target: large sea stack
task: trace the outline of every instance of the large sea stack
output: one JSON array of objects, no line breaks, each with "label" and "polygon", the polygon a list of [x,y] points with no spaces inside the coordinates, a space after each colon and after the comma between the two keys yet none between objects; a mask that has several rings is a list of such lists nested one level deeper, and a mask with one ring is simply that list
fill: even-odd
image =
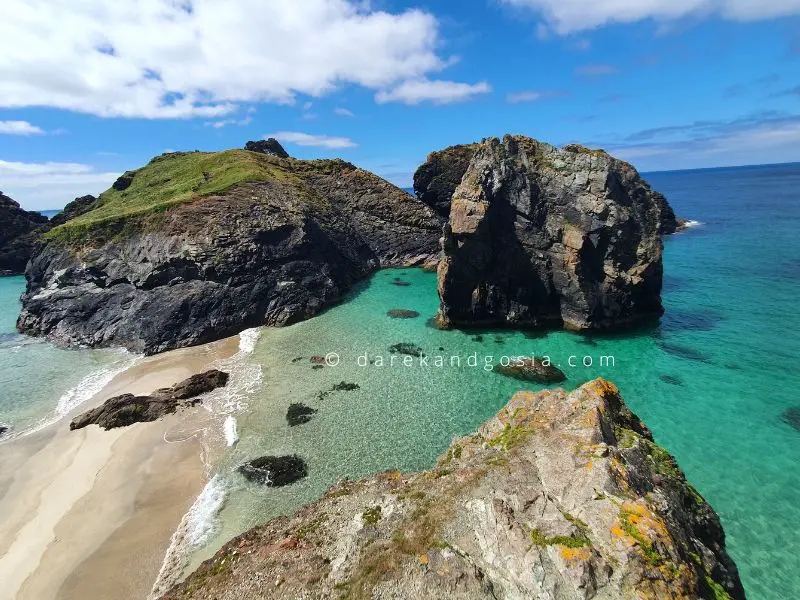
[{"label": "large sea stack", "polygon": [[286,152],[273,140],[248,144],[248,151],[170,153],[155,158],[142,168],[127,172],[95,202],[88,199],[81,207],[90,209],[46,233],[42,250],[31,261],[18,329],[27,334],[46,336],[60,345],[123,346],[135,352],[153,353],[215,340],[254,326],[289,324],[312,316],[339,299],[357,281],[380,267],[419,264],[437,254],[442,220],[425,204],[376,176],[342,160],[297,160],[283,156]]},{"label": "large sea stack", "polygon": [[473,435],[457,439],[429,472],[417,473],[386,472],[364,480],[340,482],[317,501],[291,516],[274,519],[235,538],[183,582],[162,596],[165,600],[225,600],[350,598],[489,600],[504,599],[567,600],[653,598],[680,600],[743,600],[745,596],[737,569],[725,549],[725,535],[716,512],[685,478],[672,456],[654,442],[646,426],[625,406],[614,384],[598,379],[570,393],[563,391],[521,392]]},{"label": "large sea stack", "polygon": [[0,192],[0,275],[14,275],[23,273],[28,262],[33,252],[41,229],[46,226],[49,219],[37,212],[26,211],[14,200]]},{"label": "large sea stack", "polygon": [[521,136],[507,136],[501,141],[492,137],[478,145],[452,197],[449,218],[442,241],[444,256],[439,266],[440,322],[443,326],[500,325],[528,327],[561,326],[575,330],[616,328],[661,315],[662,241],[664,197],[652,190],[631,165],[604,152],[575,145],[559,148]]}]

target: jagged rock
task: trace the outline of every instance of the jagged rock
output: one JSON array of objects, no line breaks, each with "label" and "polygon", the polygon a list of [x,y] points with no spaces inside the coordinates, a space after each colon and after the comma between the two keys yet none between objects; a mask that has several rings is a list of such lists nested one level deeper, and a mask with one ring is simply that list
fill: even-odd
[{"label": "jagged rock", "polygon": [[70,430],[77,430],[92,424],[96,424],[106,430],[128,426],[135,423],[155,421],[166,415],[175,413],[180,406],[193,405],[198,401],[186,402],[200,395],[226,385],[229,377],[227,373],[216,370],[211,370],[204,373],[195,375],[171,387],[157,390],[150,396],[135,396],[131,394],[125,394],[108,399],[100,406],[75,417],[70,424]]},{"label": "jagged rock", "polygon": [[420,313],[416,311],[405,309],[392,309],[387,311],[387,315],[392,318],[405,319],[416,318],[420,316]]},{"label": "jagged rock", "polygon": [[4,425],[0,425],[0,436],[2,436],[9,431],[9,427]]},{"label": "jagged rock", "polygon": [[48,218],[39,213],[22,209],[17,202],[0,192],[0,275],[15,275],[23,273],[35,249],[40,234],[47,229]]},{"label": "jagged rock", "polygon": [[95,196],[87,195],[75,199],[64,207],[63,211],[50,219],[50,225],[55,226],[60,225],[93,209],[98,200]]},{"label": "jagged rock", "polygon": [[292,403],[287,410],[286,420],[290,427],[294,427],[303,424],[308,423],[318,411],[301,403]]},{"label": "jagged rock", "polygon": [[260,598],[362,598],[487,600],[510,599],[569,600],[647,598],[742,600],[746,597],[735,564],[726,552],[724,531],[714,510],[689,483],[669,453],[654,443],[648,428],[624,405],[614,384],[598,379],[570,393],[561,390],[519,393],[475,434],[455,440],[431,471],[420,473],[387,472],[359,481],[343,481],[291,517],[276,518],[233,539],[189,577],[164,595],[164,600],[254,600]]},{"label": "jagged rock", "polygon": [[136,171],[125,171],[112,185],[112,189],[119,191],[124,191],[128,189],[131,185],[136,174]]},{"label": "jagged rock", "polygon": [[332,391],[352,391],[360,389],[359,385],[355,383],[349,383],[343,381],[337,384],[332,387]]},{"label": "jagged rock", "polygon": [[245,144],[244,150],[246,150],[280,158],[289,158],[289,155],[278,141],[274,138],[269,138],[265,140],[249,141]]},{"label": "jagged rock", "polygon": [[661,207],[657,196],[632,166],[601,151],[592,151],[574,145],[561,149],[520,136],[506,136],[502,142],[494,137],[483,142],[474,155],[468,169],[453,196],[450,215],[442,242],[444,256],[439,265],[440,322],[443,326],[500,325],[533,327],[546,326],[564,327],[575,330],[616,328],[663,314],[660,297],[662,273]]},{"label": "jagged rock", "polygon": [[285,456],[266,456],[255,459],[239,467],[238,471],[249,481],[272,487],[281,487],[295,482],[307,476],[307,467],[303,459],[295,454]]},{"label": "jagged rock", "polygon": [[450,147],[444,150],[430,153],[426,162],[417,169],[414,176],[414,190],[418,198],[430,206],[438,213],[445,218],[449,216],[451,200],[455,189],[460,183],[474,155],[480,144],[469,144]]},{"label": "jagged rock", "polygon": [[563,382],[566,378],[565,374],[558,368],[537,358],[526,358],[523,357],[511,360],[509,365],[498,365],[495,370],[501,374],[525,381],[535,382],[543,384],[558,383]]},{"label": "jagged rock", "polygon": [[[308,318],[340,300],[355,283],[382,267],[417,265],[437,254],[442,222],[426,205],[387,182],[342,160],[284,160],[235,149],[218,153],[179,153],[158,157],[136,173],[123,195],[114,190],[101,194],[101,205],[81,217],[80,227],[68,221],[45,236],[46,243],[31,262],[18,330],[29,335],[45,336],[60,346],[123,346],[135,352],[149,354],[232,336],[247,328],[264,325],[283,326]],[[236,168],[246,180],[225,189],[217,188]],[[151,208],[130,215],[124,207],[135,200],[139,205],[158,198]],[[199,191],[174,199],[171,192],[182,187]]]}]

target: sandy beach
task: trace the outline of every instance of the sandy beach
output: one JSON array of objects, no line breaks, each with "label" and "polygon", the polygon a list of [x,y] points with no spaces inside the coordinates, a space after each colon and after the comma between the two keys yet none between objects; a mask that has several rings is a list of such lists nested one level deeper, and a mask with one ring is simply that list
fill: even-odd
[{"label": "sandy beach", "polygon": [[95,426],[70,432],[68,422],[75,415],[121,393],[147,394],[210,368],[216,362],[236,354],[240,340],[236,337],[205,345],[183,349],[144,359],[112,380],[101,392],[63,419],[43,429],[0,446],[0,579],[0,600],[41,600],[146,599],[158,574],[173,533],[206,482],[200,434],[209,421],[209,414],[201,408],[189,409],[156,422],[106,432]]}]

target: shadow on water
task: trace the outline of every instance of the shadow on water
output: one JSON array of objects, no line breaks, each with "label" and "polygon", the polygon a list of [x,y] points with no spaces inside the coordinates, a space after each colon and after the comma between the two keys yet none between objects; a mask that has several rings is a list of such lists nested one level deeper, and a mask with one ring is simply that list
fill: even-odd
[{"label": "shadow on water", "polygon": [[694,331],[712,331],[724,320],[723,316],[711,310],[705,309],[694,309],[692,310],[669,308],[661,319],[660,326],[660,333],[668,335],[675,332]]}]

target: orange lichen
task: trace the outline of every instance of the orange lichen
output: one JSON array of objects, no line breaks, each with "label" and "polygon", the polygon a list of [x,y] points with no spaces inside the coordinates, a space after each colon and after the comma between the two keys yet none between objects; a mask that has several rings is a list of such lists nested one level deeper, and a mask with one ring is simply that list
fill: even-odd
[{"label": "orange lichen", "polygon": [[559,546],[562,558],[566,560],[589,560],[591,556],[591,553],[588,547],[571,548],[564,546]]}]

